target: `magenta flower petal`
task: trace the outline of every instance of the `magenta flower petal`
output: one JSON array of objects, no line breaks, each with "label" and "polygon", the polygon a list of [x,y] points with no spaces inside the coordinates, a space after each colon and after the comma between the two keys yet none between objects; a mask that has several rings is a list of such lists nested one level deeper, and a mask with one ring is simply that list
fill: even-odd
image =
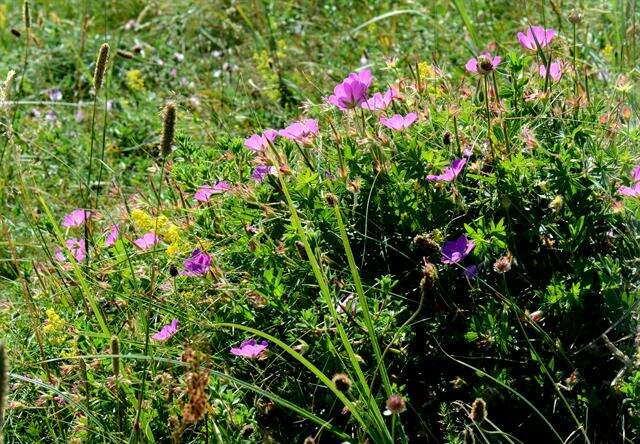
[{"label": "magenta flower petal", "polygon": [[474,73],[478,73],[477,59],[476,58],[472,58],[470,59],[469,59],[465,66],[465,67],[468,72]]},{"label": "magenta flower petal", "polygon": [[66,215],[65,215],[60,225],[65,228],[76,227],[84,224],[87,219],[91,217],[91,211],[82,209],[77,209]]},{"label": "magenta flower petal", "polygon": [[114,245],[120,235],[119,224],[115,224],[111,226],[109,231],[105,239],[105,244],[104,242],[105,247],[108,247]]},{"label": "magenta flower petal", "polygon": [[427,175],[426,179],[429,181],[433,181],[450,182],[454,180],[459,175],[467,161],[467,157],[463,157],[462,159],[458,159],[454,160],[450,166],[445,168],[441,174],[437,175]]},{"label": "magenta flower petal", "polygon": [[[66,246],[73,256],[78,263],[84,260],[86,256],[86,245],[84,239],[70,238],[65,241]],[[66,256],[62,248],[58,247],[55,252],[54,257],[60,262],[67,262]]]},{"label": "magenta flower petal", "polygon": [[[549,69],[549,77],[555,82],[559,81],[562,75],[562,68],[560,62],[551,62]],[[540,65],[539,69],[539,73],[542,78],[546,78],[547,74],[545,65]]]},{"label": "magenta flower petal", "polygon": [[547,29],[541,26],[532,26],[527,29],[526,35],[521,32],[517,32],[517,37],[520,44],[526,49],[534,51],[538,49],[538,44],[542,48],[548,46],[556,34],[556,30],[551,28]]},{"label": "magenta flower petal", "polygon": [[160,331],[159,331],[152,336],[152,339],[159,341],[165,341],[169,339],[174,336],[177,331],[179,322],[177,319],[173,319],[171,323],[163,326]]},{"label": "magenta flower petal", "polygon": [[190,258],[184,261],[184,270],[180,273],[185,276],[198,276],[206,274],[209,270],[211,265],[211,256],[205,252],[204,252],[199,249],[195,249],[192,253]]},{"label": "magenta flower petal", "polygon": [[459,262],[465,258],[473,249],[475,247],[475,243],[467,238],[466,235],[461,235],[458,239],[446,242],[442,249],[442,253],[441,262],[444,264],[454,264]]},{"label": "magenta flower petal", "polygon": [[138,239],[132,242],[139,248],[143,250],[147,250],[156,244],[159,243],[159,239],[153,231],[147,233]]},{"label": "magenta flower petal", "polygon": [[208,185],[204,185],[200,186],[194,195],[194,199],[201,202],[207,202],[213,194],[219,194],[229,190],[231,186],[227,181],[222,181],[218,182],[212,187]]},{"label": "magenta flower petal", "polygon": [[257,358],[263,355],[268,346],[268,342],[264,340],[259,343],[257,343],[255,339],[249,339],[251,340],[246,340],[241,343],[240,347],[232,347],[229,352],[234,355],[253,359]]},{"label": "magenta flower petal", "polygon": [[304,120],[296,122],[279,131],[279,135],[288,139],[291,140],[306,144],[310,143],[312,138],[317,134],[319,130],[317,122],[315,119],[304,119]]},{"label": "magenta flower petal", "polygon": [[361,105],[367,98],[367,92],[373,78],[370,70],[366,69],[356,73],[352,73],[339,84],[334,87],[334,94],[330,96],[326,99],[328,103],[332,104],[342,110],[346,110],[355,108]]},{"label": "magenta flower petal", "polygon": [[272,129],[267,129],[261,134],[255,134],[244,140],[244,146],[253,151],[261,151],[268,147],[269,143],[273,142],[277,136],[278,132]]},{"label": "magenta flower petal", "polygon": [[628,186],[622,186],[618,188],[618,194],[629,197],[636,197],[640,195],[640,182],[637,182],[636,184],[630,187]]},{"label": "magenta flower petal", "polygon": [[413,112],[403,116],[396,114],[389,118],[382,116],[379,118],[381,124],[391,129],[398,131],[404,130],[413,124],[417,118],[417,114]]}]

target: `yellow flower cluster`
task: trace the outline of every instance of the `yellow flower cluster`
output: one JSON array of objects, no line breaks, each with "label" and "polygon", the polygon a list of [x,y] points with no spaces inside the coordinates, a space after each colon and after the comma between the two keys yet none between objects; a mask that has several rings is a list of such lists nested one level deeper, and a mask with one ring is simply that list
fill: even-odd
[{"label": "yellow flower cluster", "polygon": [[49,308],[45,311],[47,319],[43,327],[43,331],[45,335],[49,337],[50,342],[55,345],[58,345],[64,342],[65,337],[64,332],[65,321],[59,316],[53,308]]},{"label": "yellow flower cluster", "polygon": [[132,209],[131,214],[134,223],[137,228],[144,231],[156,231],[158,236],[162,238],[164,242],[168,243],[169,245],[166,251],[169,256],[178,254],[185,250],[185,246],[180,243],[180,229],[176,224],[171,223],[167,217],[163,215],[154,218],[144,211],[139,209]]},{"label": "yellow flower cluster", "polygon": [[145,87],[144,82],[144,78],[141,71],[137,69],[127,71],[125,82],[126,86],[130,89],[139,91],[144,90]]}]

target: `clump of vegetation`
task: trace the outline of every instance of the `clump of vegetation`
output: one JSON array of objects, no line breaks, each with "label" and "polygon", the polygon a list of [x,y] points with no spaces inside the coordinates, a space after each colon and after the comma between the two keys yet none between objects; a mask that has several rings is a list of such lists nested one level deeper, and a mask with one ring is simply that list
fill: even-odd
[{"label": "clump of vegetation", "polygon": [[2,92],[0,286],[0,430],[8,443],[46,438],[50,441],[177,442],[604,442],[610,437],[634,442],[640,435],[638,288],[640,166],[638,161],[637,12],[634,2],[618,2],[604,19],[595,8],[562,11],[554,4],[516,11],[506,2],[437,2],[423,9],[389,9],[385,2],[369,3],[355,11],[351,2],[278,4],[176,5],[158,1],[158,9],[131,1],[129,5],[49,9],[24,2],[21,9],[0,9],[9,27],[0,39],[8,55],[0,70],[6,77]]}]

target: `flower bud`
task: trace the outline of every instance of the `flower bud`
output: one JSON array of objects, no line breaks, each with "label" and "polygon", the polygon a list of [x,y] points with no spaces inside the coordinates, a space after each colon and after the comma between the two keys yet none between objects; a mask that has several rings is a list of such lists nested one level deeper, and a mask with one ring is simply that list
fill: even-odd
[{"label": "flower bud", "polygon": [[404,399],[401,395],[397,394],[393,394],[387,399],[386,404],[386,411],[383,413],[387,416],[394,414],[398,414],[403,413],[406,409],[406,403]]},{"label": "flower bud", "polygon": [[351,388],[352,382],[346,373],[338,373],[333,376],[332,381],[337,390],[341,392],[348,392]]},{"label": "flower bud", "polygon": [[578,24],[582,22],[583,16],[581,12],[577,9],[572,9],[574,10],[571,10],[568,16],[569,21],[574,24]]},{"label": "flower bud", "polygon": [[477,398],[472,405],[470,416],[471,420],[475,422],[480,422],[484,421],[487,417],[487,411],[486,402],[481,398]]}]

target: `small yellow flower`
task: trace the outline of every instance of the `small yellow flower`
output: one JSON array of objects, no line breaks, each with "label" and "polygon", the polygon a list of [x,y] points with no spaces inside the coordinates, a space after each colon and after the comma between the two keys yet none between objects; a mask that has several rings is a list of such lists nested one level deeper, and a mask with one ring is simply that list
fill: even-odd
[{"label": "small yellow flower", "polygon": [[49,340],[52,344],[57,345],[64,343],[64,331],[65,321],[57,314],[53,308],[49,308],[45,311],[47,319],[43,327],[43,331],[46,336],[49,337]]},{"label": "small yellow flower", "polygon": [[177,243],[180,239],[180,231],[177,226],[173,224],[169,224],[168,226],[164,227],[162,231],[160,231],[161,236],[162,236],[164,241],[171,244]]},{"label": "small yellow flower", "polygon": [[125,83],[128,88],[132,90],[136,90],[140,91],[145,89],[144,79],[141,71],[137,69],[127,71],[126,76]]},{"label": "small yellow flower", "polygon": [[142,210],[138,209],[133,209],[131,212],[131,216],[136,227],[142,230],[147,230],[151,229],[154,225],[151,217],[147,213]]},{"label": "small yellow flower", "polygon": [[182,249],[180,244],[178,243],[180,242],[175,242],[170,244],[169,244],[166,250],[167,255],[170,256],[174,256],[180,253]]}]

